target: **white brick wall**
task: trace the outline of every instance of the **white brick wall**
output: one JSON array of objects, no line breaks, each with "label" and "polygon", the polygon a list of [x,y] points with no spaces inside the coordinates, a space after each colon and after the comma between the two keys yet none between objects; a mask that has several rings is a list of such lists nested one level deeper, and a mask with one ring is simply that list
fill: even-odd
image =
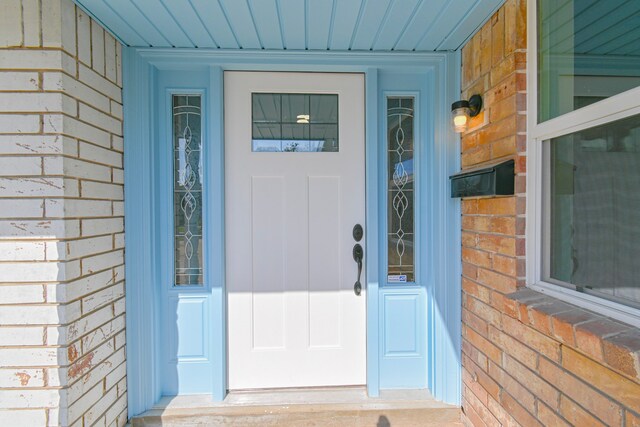
[{"label": "white brick wall", "polygon": [[123,163],[121,70],[121,47],[117,41],[69,0],[2,0],[0,11],[0,426],[79,425],[123,426],[126,422],[126,365],[125,361]]}]

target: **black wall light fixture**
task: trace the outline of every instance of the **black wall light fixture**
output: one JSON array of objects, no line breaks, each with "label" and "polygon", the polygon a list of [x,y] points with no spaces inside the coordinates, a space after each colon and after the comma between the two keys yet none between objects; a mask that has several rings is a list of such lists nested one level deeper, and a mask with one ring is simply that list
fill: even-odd
[{"label": "black wall light fixture", "polygon": [[460,100],[453,103],[451,107],[451,111],[454,130],[458,134],[467,130],[469,119],[478,115],[482,108],[483,103],[481,95],[472,95],[469,100]]}]

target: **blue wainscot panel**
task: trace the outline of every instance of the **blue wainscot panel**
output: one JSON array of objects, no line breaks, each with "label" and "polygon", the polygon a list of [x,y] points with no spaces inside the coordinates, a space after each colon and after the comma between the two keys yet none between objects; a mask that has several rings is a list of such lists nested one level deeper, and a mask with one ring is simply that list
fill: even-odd
[{"label": "blue wainscot panel", "polygon": [[425,302],[425,293],[422,287],[409,289],[392,289],[386,288],[381,291],[381,336],[382,354],[380,365],[381,372],[380,389],[420,388],[427,388],[426,339],[424,332],[424,325],[426,317],[424,312]]}]

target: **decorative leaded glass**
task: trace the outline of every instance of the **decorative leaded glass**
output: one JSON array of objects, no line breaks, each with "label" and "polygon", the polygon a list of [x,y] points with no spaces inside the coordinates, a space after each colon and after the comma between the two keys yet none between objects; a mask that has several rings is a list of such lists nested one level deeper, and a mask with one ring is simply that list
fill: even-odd
[{"label": "decorative leaded glass", "polygon": [[388,282],[395,283],[414,282],[414,271],[414,160],[414,97],[387,97],[387,103],[388,179],[387,199],[388,205],[388,228],[387,232],[388,256]]},{"label": "decorative leaded glass", "polygon": [[338,137],[338,95],[330,94],[291,94],[253,93],[252,98],[252,151],[257,152],[335,152],[339,151]]},{"label": "decorative leaded glass", "polygon": [[203,249],[202,192],[203,172],[202,168],[201,107],[201,95],[173,95],[173,172],[174,236],[174,251],[175,285],[203,285]]}]

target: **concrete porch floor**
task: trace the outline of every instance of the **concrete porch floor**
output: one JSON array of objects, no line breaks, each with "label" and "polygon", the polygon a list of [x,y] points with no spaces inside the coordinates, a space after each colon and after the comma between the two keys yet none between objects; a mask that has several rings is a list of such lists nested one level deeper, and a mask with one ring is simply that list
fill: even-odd
[{"label": "concrete porch floor", "polygon": [[278,390],[238,391],[230,393],[223,402],[212,402],[209,396],[193,396],[165,397],[152,409],[131,420],[132,427],[181,426],[281,426],[369,426],[373,427],[436,426],[462,426],[460,419],[460,408],[435,401],[427,391],[382,391],[380,398],[369,398],[364,387],[342,387],[336,388],[289,389]]}]

